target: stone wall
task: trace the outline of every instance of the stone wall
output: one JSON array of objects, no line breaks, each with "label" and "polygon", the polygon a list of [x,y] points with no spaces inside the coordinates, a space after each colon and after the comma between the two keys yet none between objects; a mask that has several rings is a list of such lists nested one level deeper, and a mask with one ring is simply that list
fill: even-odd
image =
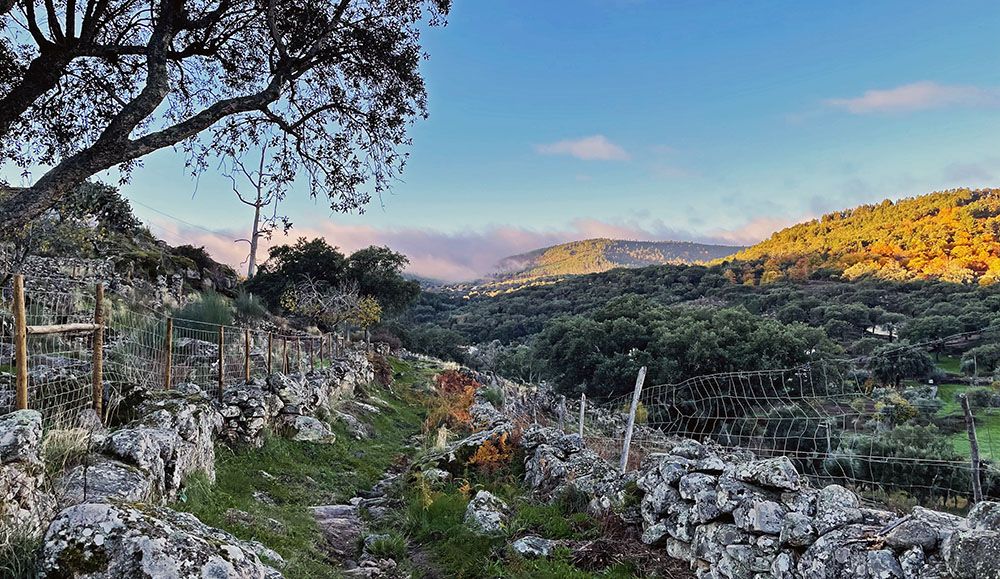
[{"label": "stone wall", "polygon": [[981,502],[965,518],[918,507],[904,515],[865,506],[855,493],[837,484],[814,489],[786,457],[760,459],[747,452],[727,450],[692,440],[677,439],[667,452],[649,455],[638,470],[624,475],[584,445],[580,436],[535,426],[522,436],[527,453],[525,482],[548,497],[571,488],[591,496],[591,510],[617,513],[625,520],[642,526],[642,542],[661,548],[672,557],[687,561],[702,579],[921,579],[925,578],[1000,579],[1000,503]]},{"label": "stone wall", "polygon": [[12,525],[34,537],[45,533],[38,571],[38,577],[149,577],[186,576],[229,578],[276,578],[282,575],[263,561],[280,562],[280,557],[260,544],[244,541],[163,506],[177,499],[187,477],[198,471],[214,481],[216,441],[234,445],[260,446],[267,430],[298,440],[333,442],[333,436],[323,419],[337,400],[352,397],[356,387],[372,382],[374,371],[365,354],[351,352],[322,371],[291,375],[275,375],[250,385],[238,384],[225,388],[221,402],[194,384],[182,384],[170,390],[151,392],[138,408],[135,420],[109,433],[95,423],[79,435],[87,438],[88,454],[53,480],[47,479],[42,439],[42,417],[37,411],[19,411],[0,417],[0,525]]}]

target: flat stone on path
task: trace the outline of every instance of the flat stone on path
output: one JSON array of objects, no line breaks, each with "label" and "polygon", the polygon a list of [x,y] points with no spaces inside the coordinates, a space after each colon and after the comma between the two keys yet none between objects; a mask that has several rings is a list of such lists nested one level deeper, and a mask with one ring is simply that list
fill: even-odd
[{"label": "flat stone on path", "polygon": [[330,548],[330,552],[345,562],[351,561],[355,559],[363,524],[356,505],[348,504],[311,507],[314,517]]}]

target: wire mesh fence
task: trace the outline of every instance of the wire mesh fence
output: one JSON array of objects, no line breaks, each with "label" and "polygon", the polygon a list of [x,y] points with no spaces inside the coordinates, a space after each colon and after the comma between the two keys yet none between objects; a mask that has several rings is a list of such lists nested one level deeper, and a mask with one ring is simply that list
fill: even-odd
[{"label": "wire mesh fence", "polygon": [[[211,394],[221,396],[223,388],[261,378],[273,371],[304,372],[323,368],[344,351],[345,345],[334,335],[291,334],[167,317],[117,296],[109,296],[98,309],[95,279],[23,277],[24,342],[27,407],[41,411],[47,423],[69,427],[93,414],[90,410],[99,407],[105,420],[114,415],[120,404],[131,394],[172,387],[183,382],[195,382]],[[18,408],[17,397],[19,373],[16,365],[18,337],[15,300],[17,277],[11,275],[0,291],[0,415]],[[97,351],[101,362],[95,372]],[[95,374],[100,386],[95,390]],[[95,317],[99,308],[103,316]]]},{"label": "wire mesh fence", "polygon": [[[640,454],[668,450],[672,436],[712,441],[726,448],[748,450],[762,457],[788,456],[801,472],[819,484],[839,483],[852,488],[864,495],[883,499],[900,492],[923,505],[961,508],[972,490],[973,466],[968,454],[969,444],[965,428],[943,431],[935,423],[941,409],[936,386],[912,384],[902,394],[895,388],[874,388],[871,382],[862,380],[855,365],[842,360],[779,370],[724,373],[694,377],[679,383],[648,386],[640,392],[641,414],[633,444]],[[1000,472],[994,460],[1000,455],[1000,440],[993,440],[992,414],[985,412],[978,430],[982,461],[979,471],[985,497],[1000,497]],[[622,441],[623,421],[595,437]],[[606,407],[618,412],[629,405],[631,394],[606,403]]]}]

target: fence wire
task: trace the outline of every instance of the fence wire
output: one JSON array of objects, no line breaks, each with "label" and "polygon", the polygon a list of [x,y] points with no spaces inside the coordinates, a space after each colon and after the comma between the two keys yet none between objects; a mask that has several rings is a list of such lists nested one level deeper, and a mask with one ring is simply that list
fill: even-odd
[{"label": "fence wire", "polygon": [[[196,383],[213,395],[221,395],[220,388],[267,376],[271,371],[306,372],[328,366],[332,357],[342,354],[345,347],[336,336],[280,333],[234,326],[223,326],[176,318],[168,329],[168,317],[109,293],[104,297],[103,392],[104,419],[109,420],[128,397],[155,389],[170,388],[184,382]],[[28,407],[41,411],[47,424],[70,428],[77,424],[93,406],[93,332],[74,334],[27,335]],[[25,277],[26,326],[94,323],[96,303],[94,279]],[[10,279],[0,289],[0,415],[15,409],[16,376],[13,304],[13,283]]]},{"label": "fence wire", "polygon": [[[921,504],[963,509],[971,490],[972,464],[962,450],[969,447],[964,426],[945,432],[932,424],[941,406],[935,385],[910,385],[902,390],[874,388],[870,382],[860,380],[856,367],[841,361],[778,370],[724,373],[695,377],[676,384],[646,386],[640,394],[641,414],[632,445],[642,453],[669,451],[675,437],[709,440],[729,449],[749,450],[761,457],[788,456],[800,471],[819,484],[842,483],[869,497],[885,499],[901,492]],[[985,497],[1000,497],[1000,473],[995,462],[1000,456],[1000,440],[993,440],[991,428],[978,428],[982,462],[980,473]],[[598,430],[594,440],[621,441],[625,421]],[[606,404],[613,412],[628,408],[633,396],[625,395]]]}]

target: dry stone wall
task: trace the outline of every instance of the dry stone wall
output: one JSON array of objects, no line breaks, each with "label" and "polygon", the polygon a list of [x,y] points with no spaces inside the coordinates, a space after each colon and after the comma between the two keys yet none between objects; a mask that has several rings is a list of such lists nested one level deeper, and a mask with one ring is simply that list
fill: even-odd
[{"label": "dry stone wall", "polygon": [[241,540],[163,505],[176,500],[186,478],[197,471],[215,480],[215,443],[220,440],[232,445],[259,445],[268,429],[302,441],[331,442],[333,435],[322,419],[336,400],[353,396],[355,388],[374,380],[373,368],[364,353],[351,353],[323,371],[288,376],[276,375],[250,385],[239,384],[226,388],[220,401],[194,384],[182,384],[170,390],[150,393],[137,409],[135,420],[109,433],[95,423],[86,434],[91,452],[81,462],[50,481],[46,475],[41,414],[30,409],[0,416],[0,525],[9,525],[30,536],[44,535],[37,577],[192,577],[276,579],[282,575],[268,563],[280,563],[280,556],[259,544]]},{"label": "dry stone wall", "polygon": [[814,489],[786,457],[761,459],[747,452],[734,452],[692,440],[678,439],[668,451],[647,457],[638,471],[623,474],[584,445],[579,436],[552,428],[532,427],[522,437],[527,451],[525,482],[545,495],[554,496],[570,488],[590,495],[592,510],[617,512],[623,519],[642,525],[642,541],[690,564],[700,578],[715,579],[1000,579],[1000,503],[981,502],[965,518],[918,507],[904,515],[865,506],[854,492],[836,484]]}]

